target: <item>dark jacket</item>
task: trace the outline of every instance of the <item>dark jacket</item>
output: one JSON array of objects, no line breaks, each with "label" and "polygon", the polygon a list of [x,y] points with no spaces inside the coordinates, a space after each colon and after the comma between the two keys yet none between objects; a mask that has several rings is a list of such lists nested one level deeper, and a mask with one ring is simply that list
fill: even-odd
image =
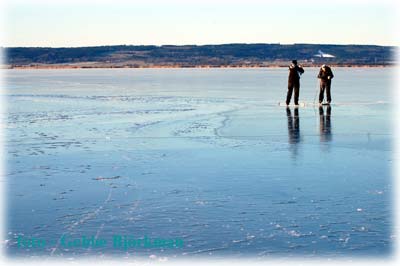
[{"label": "dark jacket", "polygon": [[330,81],[334,76],[332,71],[330,67],[329,66],[325,66],[325,68],[322,68],[321,66],[318,76],[319,79],[320,77],[321,81]]},{"label": "dark jacket", "polygon": [[289,67],[289,78],[288,76],[289,83],[298,83],[300,79],[300,75],[304,73],[304,69],[301,67],[297,65],[291,64]]}]

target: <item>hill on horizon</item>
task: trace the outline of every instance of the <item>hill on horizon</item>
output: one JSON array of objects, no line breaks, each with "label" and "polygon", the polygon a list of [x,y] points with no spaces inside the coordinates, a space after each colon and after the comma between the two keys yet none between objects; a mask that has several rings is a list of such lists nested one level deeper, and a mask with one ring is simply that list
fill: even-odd
[{"label": "hill on horizon", "polygon": [[[214,67],[233,66],[272,66],[287,65],[293,58],[306,65],[316,65],[322,62],[337,65],[389,65],[394,64],[394,55],[397,47],[391,46],[365,45],[304,44],[238,44],[200,45],[121,45],[63,48],[37,47],[9,47],[3,48],[6,56],[4,61],[5,65],[14,66],[50,65],[74,65],[84,67],[131,67],[172,66],[185,67],[208,66]],[[326,53],[335,57],[324,57]]]}]

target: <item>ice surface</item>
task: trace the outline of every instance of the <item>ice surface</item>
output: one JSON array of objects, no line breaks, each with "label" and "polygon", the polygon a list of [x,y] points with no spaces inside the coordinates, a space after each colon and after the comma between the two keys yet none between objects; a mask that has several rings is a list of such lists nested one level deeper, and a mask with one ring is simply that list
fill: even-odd
[{"label": "ice surface", "polygon": [[[334,105],[320,109],[314,106],[287,109],[277,104],[285,98],[287,76],[286,69],[130,69],[76,70],[6,70],[6,95],[8,110],[6,125],[7,141],[7,253],[13,256],[61,256],[65,257],[102,256],[166,258],[203,256],[212,257],[242,257],[301,256],[312,257],[361,256],[386,256],[393,247],[391,210],[392,177],[391,82],[392,68],[363,69],[336,68],[332,88]],[[109,239],[115,234],[167,238],[181,238],[184,242],[184,248],[132,249],[127,251],[113,248],[65,248],[60,245],[62,235],[77,239],[83,235]],[[310,68],[302,77],[301,101],[312,103],[315,95],[317,69]],[[52,244],[42,248],[22,248],[17,245],[17,236],[28,236],[44,239]]]}]

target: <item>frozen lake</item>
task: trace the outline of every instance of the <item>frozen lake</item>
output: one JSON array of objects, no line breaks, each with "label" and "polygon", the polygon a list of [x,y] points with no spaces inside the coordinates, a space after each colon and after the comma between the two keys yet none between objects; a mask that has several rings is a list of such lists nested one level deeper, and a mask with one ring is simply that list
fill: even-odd
[{"label": "frozen lake", "polygon": [[[285,99],[288,69],[128,69],[66,70],[7,70],[5,95],[8,111],[6,124],[7,234],[7,251],[10,256],[62,256],[66,258],[86,256],[127,257],[141,256],[159,259],[204,257],[219,258],[254,257],[310,257],[389,256],[393,247],[392,225],[392,125],[391,80],[394,68],[334,68],[332,91],[334,106],[320,108],[309,105],[298,109],[281,107],[276,104]],[[121,248],[112,244],[115,235],[141,239],[179,239],[183,246]],[[300,102],[314,102],[318,68],[306,68],[302,80]],[[71,240],[84,237],[107,241],[103,246],[66,245]],[[42,246],[30,246],[30,240],[42,241]]]}]

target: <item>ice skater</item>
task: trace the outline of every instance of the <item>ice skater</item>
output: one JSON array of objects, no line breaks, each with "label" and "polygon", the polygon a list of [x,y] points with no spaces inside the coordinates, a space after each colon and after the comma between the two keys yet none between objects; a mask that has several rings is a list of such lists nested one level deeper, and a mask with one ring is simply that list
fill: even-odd
[{"label": "ice skater", "polygon": [[299,105],[299,101],[300,81],[300,75],[304,73],[304,69],[300,66],[297,64],[297,60],[293,60],[291,65],[289,67],[288,88],[286,100],[286,105],[289,105],[292,95],[294,89],[294,103],[296,106]]},{"label": "ice skater", "polygon": [[326,91],[327,104],[330,104],[332,100],[331,97],[331,82],[334,76],[332,71],[330,67],[324,64],[325,65],[322,65],[319,72],[318,77],[320,81],[319,104],[321,105],[324,99],[324,92]]}]

